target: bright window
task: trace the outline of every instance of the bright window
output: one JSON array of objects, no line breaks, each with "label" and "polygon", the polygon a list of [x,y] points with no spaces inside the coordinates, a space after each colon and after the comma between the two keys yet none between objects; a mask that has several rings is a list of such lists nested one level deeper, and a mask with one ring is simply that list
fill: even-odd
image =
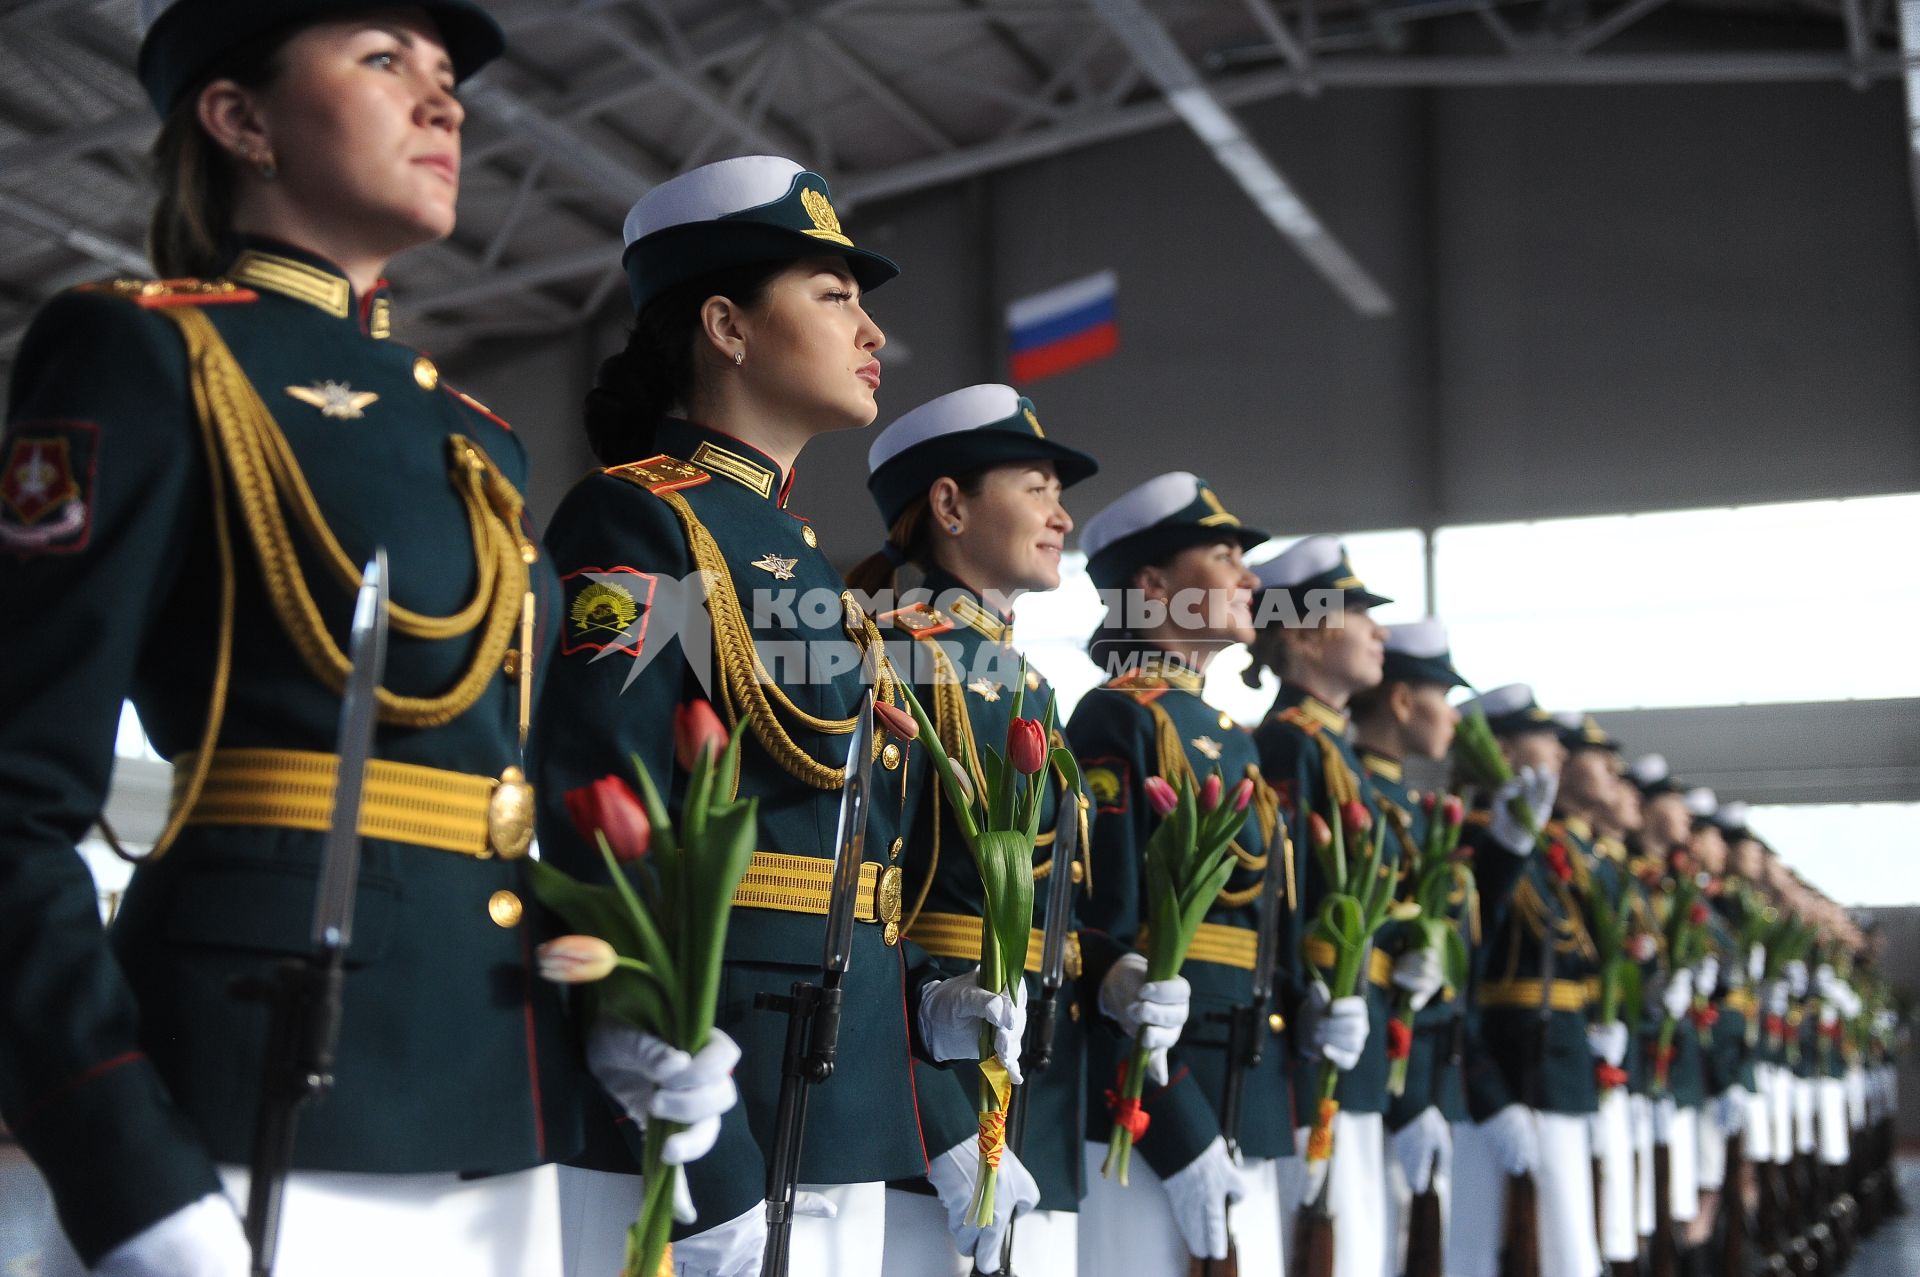
[{"label": "bright window", "polygon": [[1459,669],[1482,687],[1527,681],[1545,706],[1596,710],[1920,696],[1920,664],[1912,660],[1912,636],[1920,625],[1920,494],[1886,497],[1444,528],[1436,541],[1437,595]]},{"label": "bright window", "polygon": [[1748,825],[1812,886],[1845,905],[1891,906],[1920,904],[1920,864],[1898,851],[1911,845],[1915,828],[1920,826],[1920,803],[1867,803],[1754,806],[1749,810]]}]

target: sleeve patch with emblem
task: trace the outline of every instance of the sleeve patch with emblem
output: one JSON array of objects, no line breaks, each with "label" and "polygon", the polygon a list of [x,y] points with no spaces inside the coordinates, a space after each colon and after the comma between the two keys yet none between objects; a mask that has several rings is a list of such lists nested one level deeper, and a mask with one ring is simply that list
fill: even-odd
[{"label": "sleeve patch with emblem", "polygon": [[45,553],[77,553],[86,547],[90,534],[99,449],[99,426],[90,422],[38,420],[17,423],[0,443],[0,548],[22,555]]},{"label": "sleeve patch with emblem", "polygon": [[1124,815],[1128,806],[1128,782],[1131,770],[1126,760],[1117,758],[1095,758],[1081,761],[1087,787],[1099,811]]},{"label": "sleeve patch with emblem", "polygon": [[564,628],[561,655],[622,651],[637,659],[642,651],[658,577],[631,567],[619,566],[608,568],[586,567],[562,576],[565,603]]}]

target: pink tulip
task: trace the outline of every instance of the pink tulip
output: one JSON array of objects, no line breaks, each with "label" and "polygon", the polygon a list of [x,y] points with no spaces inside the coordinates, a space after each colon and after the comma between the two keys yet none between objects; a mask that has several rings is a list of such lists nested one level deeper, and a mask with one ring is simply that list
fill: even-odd
[{"label": "pink tulip", "polygon": [[1148,776],[1144,783],[1147,797],[1152,810],[1159,816],[1164,817],[1170,814],[1179,803],[1176,793],[1166,780],[1158,776]]},{"label": "pink tulip", "polygon": [[876,701],[874,707],[876,723],[883,732],[905,742],[915,741],[919,733],[919,725],[910,712],[883,701]]},{"label": "pink tulip", "polygon": [[682,768],[690,772],[703,752],[715,757],[728,746],[729,735],[711,704],[703,700],[695,700],[686,704],[674,706],[672,721],[676,758]]},{"label": "pink tulip", "polygon": [[1217,773],[1208,777],[1203,784],[1199,800],[1201,810],[1211,812],[1219,806],[1223,787],[1221,778]]},{"label": "pink tulip", "polygon": [[1233,800],[1233,809],[1237,812],[1245,812],[1250,804],[1254,791],[1254,782],[1250,779],[1243,779],[1235,788]]},{"label": "pink tulip", "polygon": [[563,984],[582,984],[596,982],[609,976],[617,965],[616,952],[610,944],[600,938],[581,935],[560,936],[540,946],[536,951],[540,976],[551,982]]}]

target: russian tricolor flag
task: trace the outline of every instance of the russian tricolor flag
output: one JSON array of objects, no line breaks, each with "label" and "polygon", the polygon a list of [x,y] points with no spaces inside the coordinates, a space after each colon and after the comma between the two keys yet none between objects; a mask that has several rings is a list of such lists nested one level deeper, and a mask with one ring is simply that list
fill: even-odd
[{"label": "russian tricolor flag", "polygon": [[1117,328],[1115,314],[1116,274],[1109,269],[1014,301],[1007,307],[1011,379],[1017,383],[1034,381],[1107,357],[1117,348]]}]

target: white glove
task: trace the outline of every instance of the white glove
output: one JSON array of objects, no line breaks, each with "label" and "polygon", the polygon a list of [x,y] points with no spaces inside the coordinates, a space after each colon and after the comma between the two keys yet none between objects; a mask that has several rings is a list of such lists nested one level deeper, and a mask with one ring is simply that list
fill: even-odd
[{"label": "white glove", "polygon": [[1749,1106],[1753,1098],[1751,1093],[1737,1086],[1729,1089],[1715,1100],[1715,1122],[1724,1136],[1738,1135],[1744,1128]]},{"label": "white glove", "polygon": [[999,1272],[1004,1239],[1011,1217],[1036,1207],[1041,1195],[1035,1180],[1009,1147],[1003,1149],[996,1186],[993,1224],[983,1228],[970,1223],[972,1199],[979,1165],[977,1139],[969,1138],[931,1160],[927,1175],[947,1210],[948,1225],[959,1253],[981,1273]]},{"label": "white glove", "polygon": [[1177,976],[1166,981],[1147,982],[1147,961],[1143,954],[1129,953],[1118,959],[1103,978],[1098,998],[1099,1009],[1126,1033],[1151,1052],[1147,1077],[1161,1086],[1168,1080],[1167,1050],[1177,1042],[1189,1014],[1190,987],[1184,978]]},{"label": "white glove", "polygon": [[223,1193],[211,1193],[169,1214],[106,1254],[92,1272],[103,1277],[246,1277],[252,1270],[251,1250],[235,1208]]},{"label": "white glove", "polygon": [[1523,767],[1515,777],[1495,791],[1492,799],[1489,832],[1496,842],[1513,854],[1523,856],[1531,853],[1535,846],[1535,835],[1511,812],[1512,800],[1518,798],[1524,802],[1536,820],[1544,822],[1550,815],[1557,792],[1558,777],[1531,767]]},{"label": "white glove", "polygon": [[1629,1032],[1627,1026],[1618,1019],[1606,1024],[1589,1025],[1586,1032],[1590,1054],[1606,1063],[1610,1067],[1618,1068],[1625,1057],[1629,1044]]},{"label": "white glove", "polygon": [[1223,1138],[1218,1136],[1188,1165],[1165,1179],[1164,1187],[1183,1240],[1190,1254],[1200,1258],[1225,1259],[1228,1247],[1227,1206],[1248,1197],[1250,1188],[1238,1166],[1227,1152]]},{"label": "white glove", "polygon": [[1794,998],[1804,997],[1808,991],[1809,975],[1808,969],[1804,961],[1796,959],[1787,963],[1784,970],[1789,991]]},{"label": "white glove", "polygon": [[1325,983],[1315,980],[1310,989],[1310,999],[1302,1009],[1300,1040],[1306,1044],[1308,1055],[1324,1059],[1343,1071],[1354,1067],[1364,1050],[1369,1033],[1369,1019],[1365,1000],[1357,995],[1333,999]]},{"label": "white glove", "polygon": [[720,1117],[737,1104],[738,1094],[731,1074],[741,1055],[738,1047],[727,1034],[715,1028],[703,1050],[692,1055],[624,1022],[608,1016],[598,1020],[589,1036],[587,1055],[590,1071],[630,1118],[643,1127],[650,1116],[682,1124],[687,1128],[666,1139],[662,1156],[668,1165],[680,1165],[696,1160],[711,1149],[720,1132]]},{"label": "white glove", "polygon": [[1700,959],[1695,968],[1694,988],[1704,996],[1710,996],[1717,986],[1720,969],[1719,959],[1713,955],[1707,955]]},{"label": "white glove", "polygon": [[1478,1126],[1494,1146],[1496,1160],[1509,1175],[1529,1174],[1539,1162],[1538,1136],[1533,1113],[1523,1105],[1509,1104]]},{"label": "white glove", "polygon": [[923,994],[918,1014],[921,1037],[936,1060],[978,1059],[982,1022],[994,1028],[994,1051],[1015,1086],[1023,1081],[1019,1060],[1026,1019],[1024,978],[1016,985],[1014,996],[989,991],[980,984],[980,969],[977,965],[967,976],[945,979],[929,986]]},{"label": "white glove", "polygon": [[1691,1008],[1693,993],[1693,972],[1691,968],[1682,968],[1672,973],[1662,995],[1662,1005],[1667,1017],[1678,1020],[1684,1017]]},{"label": "white glove", "polygon": [[1410,1004],[1416,1012],[1424,1008],[1445,985],[1443,959],[1437,950],[1423,947],[1403,953],[1394,961],[1391,983],[1410,994]]},{"label": "white glove", "polygon": [[1784,1016],[1788,1010],[1790,994],[1789,981],[1776,979],[1767,987],[1765,1010],[1769,1015]]},{"label": "white glove", "polygon": [[1652,1100],[1651,1110],[1654,1140],[1656,1144],[1671,1145],[1672,1132],[1677,1116],[1677,1102],[1670,1096],[1663,1096]]},{"label": "white glove", "polygon": [[[676,1277],[760,1277],[767,1233],[765,1202],[757,1202],[747,1211],[716,1227],[672,1243],[672,1255]],[[837,1213],[837,1206],[820,1194],[800,1191],[795,1194],[794,1217],[833,1218]]]},{"label": "white glove", "polygon": [[1451,1130],[1448,1123],[1437,1107],[1430,1106],[1390,1137],[1392,1153],[1401,1166],[1412,1192],[1418,1194],[1428,1191],[1434,1173],[1450,1177],[1452,1150]]},{"label": "white glove", "polygon": [[1747,964],[1748,983],[1756,985],[1762,980],[1766,967],[1767,954],[1764,945],[1756,943],[1750,947]]},{"label": "white glove", "polygon": [[1840,979],[1830,966],[1822,964],[1815,973],[1813,981],[1814,990],[1821,999],[1834,1005],[1845,1018],[1852,1018],[1859,1013],[1860,1005],[1858,996],[1844,980]]}]

